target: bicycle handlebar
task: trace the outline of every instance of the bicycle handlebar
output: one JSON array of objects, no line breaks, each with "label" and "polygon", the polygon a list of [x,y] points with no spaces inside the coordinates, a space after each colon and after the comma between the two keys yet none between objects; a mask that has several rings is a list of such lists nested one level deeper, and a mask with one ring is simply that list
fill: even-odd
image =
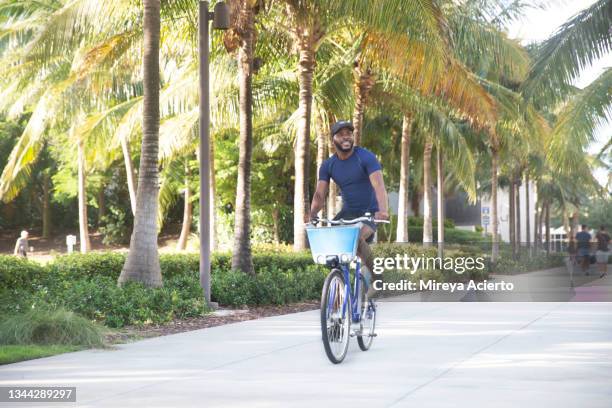
[{"label": "bicycle handlebar", "polygon": [[317,218],[312,220],[307,225],[311,224],[315,226],[319,223],[326,223],[330,225],[348,225],[355,224],[359,222],[366,221],[377,223],[390,223],[390,220],[381,220],[373,219],[375,218],[367,213],[365,214],[367,215],[350,220],[343,220],[345,219],[335,220],[323,219]]}]

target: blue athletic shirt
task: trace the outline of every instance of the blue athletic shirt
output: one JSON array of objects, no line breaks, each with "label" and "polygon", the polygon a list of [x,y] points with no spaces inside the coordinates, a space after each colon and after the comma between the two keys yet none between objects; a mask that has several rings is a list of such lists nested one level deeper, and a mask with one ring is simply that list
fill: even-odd
[{"label": "blue athletic shirt", "polygon": [[382,169],[381,165],[374,154],[366,149],[356,146],[352,154],[348,159],[344,160],[339,159],[335,154],[323,162],[319,170],[319,180],[329,182],[330,178],[337,183],[340,188],[343,201],[343,210],[351,211],[368,212],[374,213],[379,210],[374,190],[369,178],[372,173]]}]

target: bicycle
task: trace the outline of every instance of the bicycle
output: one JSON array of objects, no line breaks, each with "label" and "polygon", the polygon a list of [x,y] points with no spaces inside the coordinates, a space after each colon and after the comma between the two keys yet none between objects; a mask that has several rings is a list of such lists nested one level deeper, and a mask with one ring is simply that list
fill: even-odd
[{"label": "bicycle", "polygon": [[[325,264],[331,270],[323,284],[321,303],[321,325],[323,345],[327,356],[332,363],[337,364],[343,361],[348,351],[349,337],[357,337],[358,345],[362,351],[367,351],[371,346],[375,337],[376,309],[376,303],[367,297],[367,285],[365,277],[361,274],[361,260],[356,254],[361,226],[363,221],[378,222],[389,222],[375,219],[367,212],[366,215],[352,220],[342,220],[314,219],[306,228],[314,263]],[[350,280],[350,264],[355,261],[355,270],[352,288]],[[358,324],[358,328],[351,333],[351,323]],[[316,227],[320,223],[326,223],[328,227]]]}]

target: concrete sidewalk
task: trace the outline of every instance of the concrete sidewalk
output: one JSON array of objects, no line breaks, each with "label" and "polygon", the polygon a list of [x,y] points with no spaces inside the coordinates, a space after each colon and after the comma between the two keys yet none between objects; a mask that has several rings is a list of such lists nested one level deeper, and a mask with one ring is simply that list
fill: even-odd
[{"label": "concrete sidewalk", "polygon": [[[326,358],[321,344],[318,312],[308,312],[262,319],[156,338],[119,346],[114,350],[83,351],[0,367],[0,386],[52,385],[77,387],[77,403],[51,406],[108,407],[456,407],[609,407],[612,400],[612,303],[422,303],[380,302],[379,307],[379,334],[370,352],[360,352],[353,338],[345,363],[333,366]],[[43,406],[20,403],[11,406]]]}]

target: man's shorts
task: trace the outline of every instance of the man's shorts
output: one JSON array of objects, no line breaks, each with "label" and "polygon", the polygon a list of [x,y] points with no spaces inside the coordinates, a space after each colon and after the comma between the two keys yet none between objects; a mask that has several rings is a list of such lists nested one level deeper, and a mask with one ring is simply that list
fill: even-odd
[{"label": "man's shorts", "polygon": [[[365,215],[365,212],[357,211],[346,210],[342,209],[332,220],[338,220],[342,219],[347,220],[351,220]],[[362,221],[362,223],[368,225],[375,233],[377,229],[377,224],[373,222],[367,221]],[[373,232],[366,240],[367,243],[372,243],[375,235]]]},{"label": "man's shorts", "polygon": [[602,264],[607,264],[609,259],[609,251],[607,251],[597,250],[596,255],[596,259],[597,263]]}]

